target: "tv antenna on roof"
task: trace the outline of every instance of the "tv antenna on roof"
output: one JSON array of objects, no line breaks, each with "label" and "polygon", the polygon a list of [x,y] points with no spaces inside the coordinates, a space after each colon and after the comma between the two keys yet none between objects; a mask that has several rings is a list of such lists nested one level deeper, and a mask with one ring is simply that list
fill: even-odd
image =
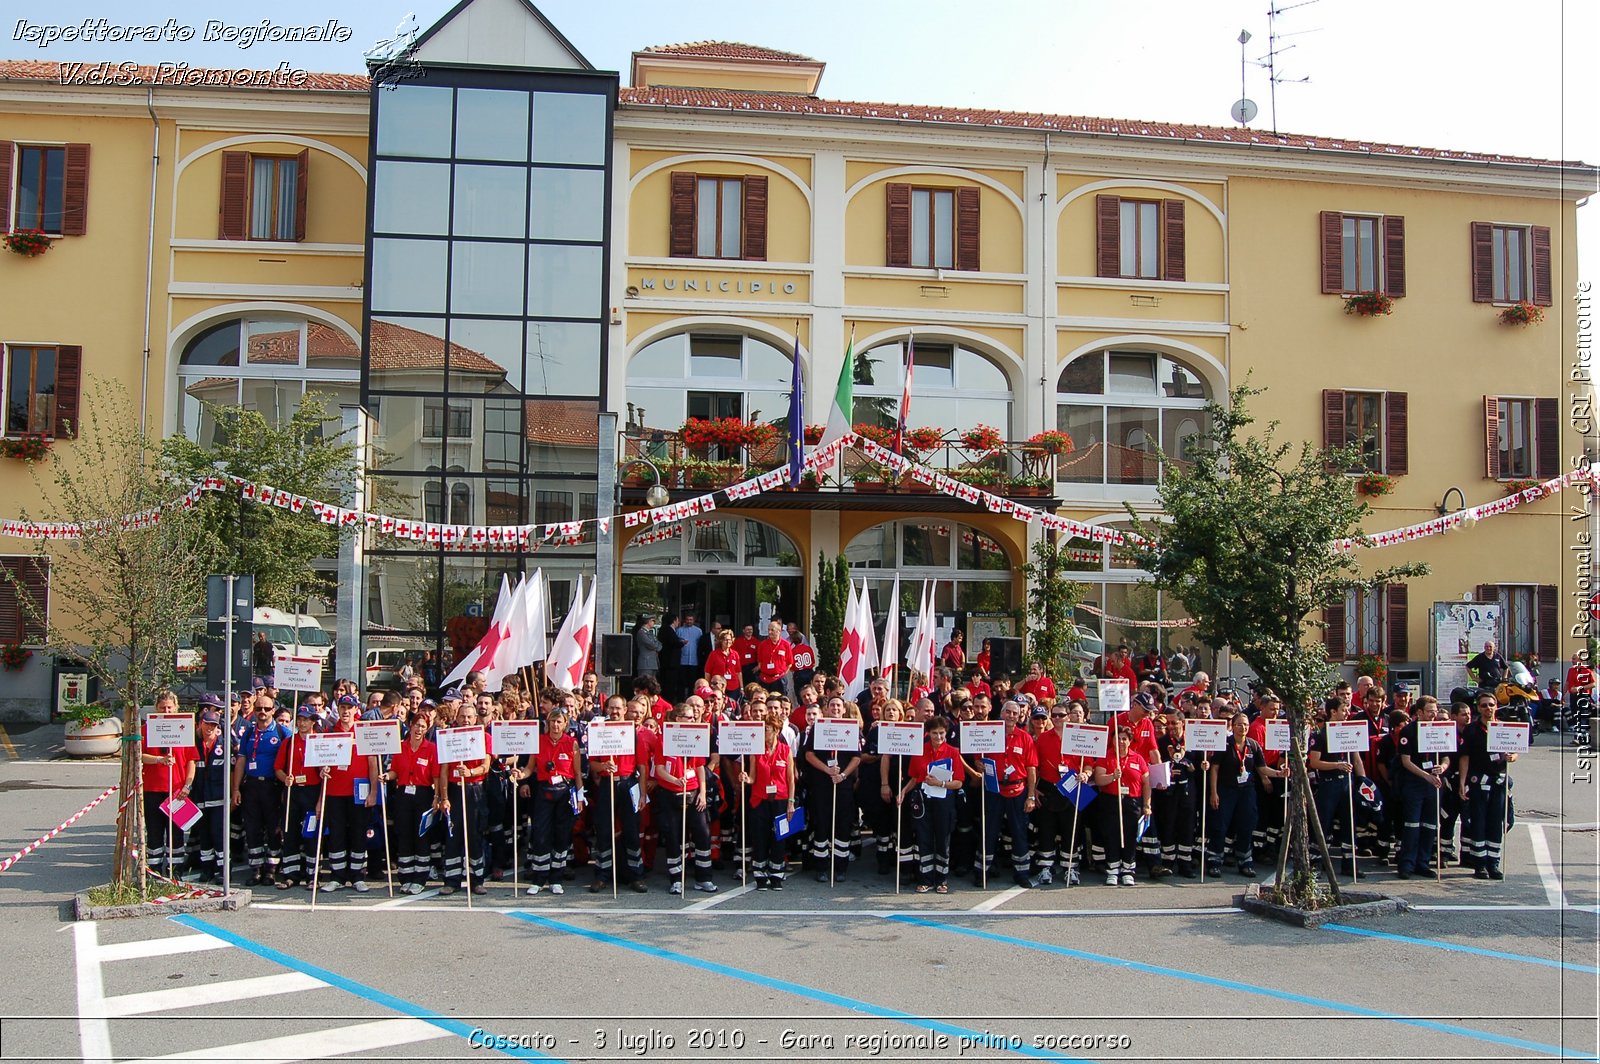
[{"label": "tv antenna on roof", "polygon": [[1248,30],[1241,30],[1238,39],[1241,49],[1241,98],[1232,106],[1230,113],[1234,121],[1245,127],[1257,115],[1258,108],[1254,101],[1248,98],[1246,90],[1246,68],[1247,64],[1244,47],[1252,36]]},{"label": "tv antenna on roof", "polygon": [[1276,62],[1278,56],[1296,47],[1292,44],[1282,48],[1277,43],[1285,37],[1317,32],[1318,28],[1281,34],[1276,31],[1276,17],[1287,11],[1316,3],[1320,0],[1305,0],[1282,7],[1274,0],[1267,11],[1269,27],[1269,50],[1259,63],[1268,69],[1272,132],[1276,133],[1278,129],[1276,105],[1276,88],[1279,83],[1293,84],[1310,83],[1309,76],[1293,79],[1286,78],[1277,71]]}]

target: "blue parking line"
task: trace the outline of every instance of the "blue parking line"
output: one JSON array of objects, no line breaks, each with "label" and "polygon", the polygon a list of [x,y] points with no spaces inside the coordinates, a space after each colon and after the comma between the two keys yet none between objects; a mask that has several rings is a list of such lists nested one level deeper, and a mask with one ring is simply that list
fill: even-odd
[{"label": "blue parking line", "polygon": [[1564,1060],[1598,1061],[1596,1056],[1578,1054],[1561,1046],[1546,1044],[1371,1008],[1269,988],[1217,977],[1059,946],[1051,945],[913,916],[889,915],[886,920],[914,925],[1133,971],[1227,989],[1365,1018],[1385,1020],[1443,1033],[1545,1054]]},{"label": "blue parking line", "polygon": [[221,928],[192,914],[171,915],[170,920],[221,940],[278,965],[307,974],[339,989],[408,1017],[427,1023],[448,1033],[467,1039],[473,1048],[491,1050],[515,1059],[569,1064],[564,1060],[523,1047],[511,1039],[497,1035],[459,1020],[438,1015],[422,1007]]},{"label": "blue parking line", "polygon": [[1600,974],[1600,968],[1591,966],[1481,948],[1438,940],[1400,935],[1340,924],[1323,924],[1323,929],[1365,937],[1394,941],[1412,945],[1419,945],[1448,951],[1464,953],[1583,973]]},{"label": "blue parking line", "polygon": [[958,1039],[979,1040],[975,1044],[986,1049],[997,1049],[1032,1058],[1069,1064],[1098,1064],[1083,1058],[1068,1057],[1028,1045],[993,1044],[1006,1036],[979,1031],[776,978],[565,923],[522,911],[510,911],[505,915],[546,929],[570,934],[767,988],[878,1018],[897,1021],[920,1029],[939,1032]]}]

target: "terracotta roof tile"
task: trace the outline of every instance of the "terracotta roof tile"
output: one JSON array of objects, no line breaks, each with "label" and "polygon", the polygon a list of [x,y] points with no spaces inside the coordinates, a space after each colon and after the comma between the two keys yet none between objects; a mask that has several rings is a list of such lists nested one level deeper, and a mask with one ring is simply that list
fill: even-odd
[{"label": "terracotta roof tile", "polygon": [[593,448],[598,446],[598,405],[592,401],[545,399],[530,399],[525,401],[526,435],[530,441],[549,444]]},{"label": "terracotta roof tile", "polygon": [[[365,93],[369,91],[370,80],[366,75],[306,72],[303,82],[292,75],[274,71],[246,71],[236,68],[193,68],[175,69],[146,65],[136,66],[130,74],[113,64],[116,75],[131,84],[179,87],[208,87],[217,88],[343,91]],[[47,81],[60,84],[71,73],[62,62],[37,60],[0,60],[0,80]],[[85,69],[92,69],[96,64],[84,63]]]},{"label": "terracotta roof tile", "polygon": [[813,63],[818,61],[805,55],[737,42],[717,41],[699,41],[653,46],[643,49],[640,54],[667,55],[719,59],[741,59]]},{"label": "terracotta roof tile", "polygon": [[[372,368],[376,370],[418,370],[443,368],[444,340],[439,337],[375,318],[372,322],[371,349]],[[505,369],[478,352],[451,343],[449,347],[452,370],[504,375]]]},{"label": "terracotta roof tile", "polygon": [[971,127],[1001,128],[1201,142],[1246,147],[1275,147],[1365,154],[1395,159],[1412,158],[1546,166],[1583,166],[1580,162],[1387,144],[1359,139],[1279,133],[1243,128],[969,108],[827,100],[796,94],[750,92],[733,90],[652,86],[621,88],[619,105],[683,108],[943,124]]}]

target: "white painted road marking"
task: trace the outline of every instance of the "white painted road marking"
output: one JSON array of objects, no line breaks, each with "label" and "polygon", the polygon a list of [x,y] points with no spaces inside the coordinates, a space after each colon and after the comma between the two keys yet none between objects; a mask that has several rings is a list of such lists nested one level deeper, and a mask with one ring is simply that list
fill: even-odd
[{"label": "white painted road marking", "polygon": [[1023,894],[1026,888],[1019,886],[1014,886],[970,907],[969,912],[991,912],[1008,901]]},{"label": "white painted road marking", "polygon": [[103,945],[98,948],[98,960],[103,963],[229,948],[227,943],[221,942],[209,936],[197,934],[185,934],[171,937]]},{"label": "white painted road marking", "polygon": [[103,1011],[104,991],[100,964],[98,958],[98,939],[97,924],[85,921],[73,925],[75,943],[78,1008],[78,1021],[82,1054],[85,1064],[109,1064],[111,1057],[109,1026]]},{"label": "white painted road marking", "polygon": [[1565,908],[1568,904],[1560,878],[1555,868],[1546,836],[1542,825],[1532,824],[1529,828],[1529,835],[1536,867],[1541,878],[1548,902],[1552,907]]},{"label": "white painted road marking", "polygon": [[252,1064],[280,1064],[371,1051],[452,1036],[423,1021],[411,1019],[388,1019],[327,1030],[187,1051],[171,1055],[127,1062],[123,1064],[153,1064],[158,1061],[248,1061]]},{"label": "white painted road marking", "polygon": [[724,902],[751,892],[755,889],[753,884],[745,884],[714,896],[693,903],[680,910],[690,912],[707,910]]},{"label": "white painted road marking", "polygon": [[262,977],[233,980],[110,997],[103,1000],[103,1015],[110,1017],[123,1017],[297,992],[325,987],[327,983],[303,973],[293,972]]}]

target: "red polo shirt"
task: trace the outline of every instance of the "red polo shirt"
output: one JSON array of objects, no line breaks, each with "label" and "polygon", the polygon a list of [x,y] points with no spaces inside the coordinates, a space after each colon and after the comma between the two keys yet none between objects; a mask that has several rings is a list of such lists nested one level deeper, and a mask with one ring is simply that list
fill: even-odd
[{"label": "red polo shirt", "polygon": [[1005,741],[1006,750],[999,754],[984,755],[985,759],[995,762],[1000,796],[1009,798],[1022,795],[1026,788],[1027,768],[1037,768],[1038,764],[1035,747],[1032,739],[1022,727],[1013,728]]},{"label": "red polo shirt", "polygon": [[765,683],[773,683],[778,681],[790,670],[792,663],[792,652],[788,644],[780,640],[775,641],[768,639],[760,642],[756,651],[759,679]]},{"label": "red polo shirt", "polygon": [[733,649],[738,653],[740,661],[742,667],[749,667],[755,665],[757,650],[760,641],[753,636],[741,636],[734,639]]},{"label": "red polo shirt", "polygon": [[736,647],[726,651],[719,649],[713,651],[707,657],[704,673],[706,677],[721,675],[726,679],[730,688],[738,686],[741,674],[740,654]]}]

